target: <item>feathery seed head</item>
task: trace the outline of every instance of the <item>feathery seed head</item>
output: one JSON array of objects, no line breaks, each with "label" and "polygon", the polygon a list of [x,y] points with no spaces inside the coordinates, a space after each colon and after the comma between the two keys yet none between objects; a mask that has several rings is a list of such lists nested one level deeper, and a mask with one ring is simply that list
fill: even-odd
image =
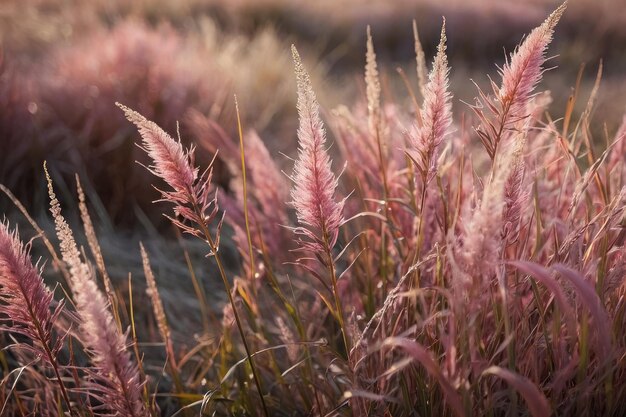
[{"label": "feathery seed head", "polygon": [[552,39],[555,27],[567,7],[567,0],[559,7],[538,27],[534,29],[511,56],[510,62],[506,63],[502,71],[502,85],[499,92],[499,99],[502,104],[510,108],[510,118],[515,119],[523,116],[532,93],[541,78],[543,70],[542,66],[545,62],[545,52]]},{"label": "feathery seed head", "polygon": [[446,33],[446,22],[444,17],[443,20],[440,36],[440,41],[437,48],[437,54],[433,66],[434,71],[430,74],[436,74],[447,73],[448,69],[448,62],[447,57],[445,53],[447,48],[446,44],[447,40]]},{"label": "feathery seed head", "polygon": [[48,192],[50,200],[50,211],[53,217],[55,227],[60,243],[60,249],[62,258],[69,270],[72,287],[74,291],[74,280],[81,279],[89,274],[88,267],[81,261],[81,255],[75,240],[71,229],[61,213],[61,207],[54,191],[52,180],[47,169],[46,163],[44,163],[44,170],[48,186]]},{"label": "feathery seed head", "polygon": [[[119,103],[115,104],[125,112],[128,120],[137,126],[142,137],[144,149],[153,160],[153,164],[149,169],[152,173],[161,178],[170,185],[173,191],[161,191],[163,200],[175,203],[174,213],[178,216],[197,224],[207,225],[218,215],[218,207],[216,197],[211,198],[212,164],[198,179],[198,171],[193,165],[193,148],[185,153],[180,142],[173,139],[155,123],[148,120],[138,113]],[[185,232],[195,235],[200,233],[197,228],[190,226],[179,219],[168,217],[175,225]],[[215,240],[219,240],[219,230]],[[218,225],[218,231],[221,227],[221,220]]]},{"label": "feathery seed head", "polygon": [[440,42],[438,46],[438,51],[433,63],[433,67],[429,75],[429,79],[424,89],[424,100],[421,113],[422,117],[422,126],[414,126],[414,131],[411,137],[412,147],[417,153],[416,161],[423,178],[427,182],[435,175],[439,147],[445,137],[452,122],[451,97],[449,90],[449,69],[446,52],[445,18],[442,27]]},{"label": "feathery seed head", "polygon": [[164,180],[178,193],[191,193],[192,188],[197,176],[197,171],[190,165],[190,153],[184,151],[181,143],[176,141],[155,123],[147,119],[140,114],[125,106],[119,103],[115,103],[119,108],[123,110],[128,120],[136,125],[141,135],[144,148],[155,163],[152,167],[153,173]]},{"label": "feathery seed head", "polygon": [[380,121],[380,96],[381,90],[378,70],[377,68],[376,55],[374,49],[370,26],[368,24],[367,29],[367,43],[366,60],[365,73],[366,91],[368,107],[368,119],[370,132],[375,132],[376,129]]},{"label": "feathery seed head", "polygon": [[157,324],[159,332],[163,340],[167,344],[171,344],[171,334],[167,321],[164,307],[159,293],[154,274],[151,267],[147,251],[145,249],[142,243],[140,241],[140,249],[144,273],[147,284],[146,292],[150,298],[154,313],[157,320]]},{"label": "feathery seed head", "polygon": [[323,124],[319,114],[319,105],[312,88],[309,76],[304,67],[295,46],[292,47],[297,83],[298,98],[297,105],[299,116],[299,124],[298,133],[299,145],[298,158],[295,163],[292,178],[294,185],[291,192],[292,204],[295,209],[300,227],[295,230],[297,234],[306,237],[308,242],[301,241],[302,246],[316,251],[321,249],[326,244],[332,247],[336,241],[339,227],[343,220],[343,202],[335,202],[334,195],[339,182],[331,169],[331,161],[325,146],[326,139]]},{"label": "feathery seed head", "polygon": [[48,187],[52,215],[60,243],[62,258],[67,265],[71,276],[70,283],[80,321],[81,338],[90,353],[97,370],[96,378],[103,384],[95,384],[105,397],[108,404],[122,416],[137,417],[144,415],[144,408],[141,396],[141,383],[138,370],[126,349],[126,336],[120,332],[108,307],[108,302],[97,286],[94,270],[82,259],[72,232],[61,212],[60,204],[55,195],[52,181],[44,164]]},{"label": "feathery seed head", "polygon": [[107,400],[107,405],[116,410],[121,416],[138,417],[145,415],[141,390],[142,383],[137,366],[133,362],[127,349],[126,335],[119,331],[109,310],[107,300],[98,288],[96,283],[93,269],[87,268],[90,274],[74,281],[73,291],[75,295],[76,307],[81,319],[80,331],[81,337],[97,369],[97,376],[104,384],[99,386]]},{"label": "feathery seed head", "polygon": [[9,321],[11,330],[26,336],[33,341],[33,351],[48,363],[52,360],[45,351],[49,347],[54,354],[61,348],[61,339],[53,340],[53,328],[55,320],[62,310],[63,302],[51,313],[51,307],[53,300],[53,294],[44,283],[38,269],[29,259],[29,247],[22,244],[17,229],[11,231],[7,222],[0,222],[0,322]]}]

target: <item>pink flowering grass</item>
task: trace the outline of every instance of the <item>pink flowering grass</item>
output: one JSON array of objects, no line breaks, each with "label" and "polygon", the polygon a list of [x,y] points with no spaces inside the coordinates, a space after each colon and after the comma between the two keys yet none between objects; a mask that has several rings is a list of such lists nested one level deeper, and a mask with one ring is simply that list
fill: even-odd
[{"label": "pink flowering grass", "polygon": [[452,122],[451,105],[451,97],[448,78],[450,70],[445,52],[446,48],[445,21],[444,20],[440,41],[429,79],[423,90],[424,101],[421,109],[419,123],[411,137],[411,147],[417,155],[416,162],[416,168],[420,174],[423,184],[429,182],[435,175],[437,162],[441,145]]},{"label": "pink flowering grass", "polygon": [[300,226],[294,230],[296,234],[303,237],[302,246],[313,251],[319,251],[333,247],[337,239],[340,226],[343,220],[342,207],[343,203],[335,198],[335,191],[338,185],[338,181],[331,169],[330,157],[326,148],[326,134],[319,113],[319,105],[312,89],[310,78],[303,65],[296,48],[292,46],[292,52],[294,59],[298,97],[299,128],[297,133],[299,146],[298,158],[294,165],[294,171],[291,178],[294,184],[291,192],[292,204],[295,209]]},{"label": "pink flowering grass", "polygon": [[93,370],[87,370],[94,380],[88,383],[91,393],[104,402],[104,409],[112,409],[121,416],[138,417],[147,415],[142,396],[142,381],[136,364],[134,364],[127,348],[127,335],[122,332],[115,321],[104,294],[97,286],[94,269],[82,259],[72,232],[61,212],[60,204],[55,195],[51,179],[46,171],[50,201],[50,210],[53,216],[57,233],[60,243],[62,258],[70,273],[70,285],[79,319],[79,337],[84,344],[95,366]]},{"label": "pink flowering grass", "polygon": [[54,325],[63,308],[63,303],[58,303],[53,311],[53,292],[44,284],[38,268],[32,264],[29,258],[29,248],[23,245],[16,229],[11,231],[7,222],[2,222],[0,226],[0,320],[10,332],[23,335],[34,344],[17,344],[17,348],[31,352],[52,368],[64,402],[68,412],[72,413],[71,405],[65,385],[61,378],[60,367],[57,357],[63,343],[63,338],[56,332]]},{"label": "pink flowering grass", "polygon": [[[594,114],[600,76],[583,112],[577,115],[571,104],[560,118],[541,82],[556,24],[565,12],[565,3],[526,37],[501,68],[502,83],[491,83],[492,94],[479,90],[476,104],[453,112],[450,58],[456,53],[443,25],[431,68],[426,65],[425,51],[414,27],[418,70],[410,77],[403,73],[408,98],[403,100],[388,92],[374,29],[366,30],[363,95],[356,104],[326,112],[296,49],[292,48],[299,127],[289,137],[296,148],[292,170],[286,174],[263,136],[238,123],[239,141],[202,110],[187,114],[193,136],[230,172],[230,181],[212,182],[212,167],[194,161],[194,148],[187,149],[157,124],[128,107],[118,105],[136,130],[163,201],[174,207],[167,216],[180,231],[188,275],[171,273],[159,267],[165,255],[141,244],[139,252],[146,283],[130,274],[128,300],[104,265],[108,258],[99,245],[82,190],[78,197],[86,236],[98,267],[98,273],[79,246],[50,185],[52,211],[60,242],[61,257],[69,273],[68,301],[60,311],[18,238],[4,223],[0,229],[0,311],[5,339],[15,341],[2,357],[11,371],[2,381],[2,403],[10,414],[75,412],[81,415],[248,415],[395,416],[428,415],[475,416],[625,415],[626,271],[624,126],[606,134],[607,144],[593,134],[602,114]],[[190,332],[172,306],[170,288],[191,278],[198,301],[183,314],[202,315],[204,327]],[[194,273],[204,267],[223,280],[226,303],[214,292],[205,294],[204,284]],[[186,248],[193,241],[202,246],[208,260],[188,256]],[[103,277],[108,300],[100,289],[97,273]],[[582,92],[575,88],[570,101],[581,100]]]}]

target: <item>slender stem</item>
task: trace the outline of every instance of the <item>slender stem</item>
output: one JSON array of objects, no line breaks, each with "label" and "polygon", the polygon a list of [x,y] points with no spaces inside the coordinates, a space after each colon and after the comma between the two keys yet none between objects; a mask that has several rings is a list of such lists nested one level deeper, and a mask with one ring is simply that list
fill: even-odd
[{"label": "slender stem", "polygon": [[[499,285],[499,289],[501,302],[500,306],[502,310],[501,312],[505,330],[505,340],[508,340],[509,337],[513,336],[511,326],[511,318],[507,306],[509,305],[508,301],[506,283],[506,267],[504,263],[504,251],[502,250],[499,257],[501,258],[503,262],[499,269],[498,277]],[[515,362],[515,345],[514,341],[510,341],[507,345],[508,366],[512,371],[516,371]],[[517,396],[514,390],[510,390],[509,393],[511,415],[517,415]]]},{"label": "slender stem", "polygon": [[[417,236],[417,239],[414,257],[413,264],[417,264],[421,259],[421,247],[423,243],[424,237],[424,231],[423,227],[424,223],[424,207],[426,199],[427,191],[427,177],[425,174],[422,178],[422,189],[420,194],[420,198],[419,211],[420,211]],[[415,288],[420,288],[421,284],[421,277],[420,268],[415,268],[415,280],[410,283]]]},{"label": "slender stem", "polygon": [[428,183],[427,182],[426,177],[424,177],[423,182],[420,199],[420,205],[419,207],[420,213],[418,231],[418,241],[416,247],[416,262],[419,262],[421,254],[421,244],[422,246],[424,236],[423,235],[424,213],[424,207],[426,199]]},{"label": "slender stem", "polygon": [[29,313],[33,319],[37,332],[40,341],[51,364],[60,387],[61,393],[71,415],[75,415],[71,407],[71,404],[64,384],[59,373],[57,361],[49,347],[44,336],[44,332],[39,321],[35,315],[31,304],[29,299],[25,297]]},{"label": "slender stem", "polygon": [[236,307],[235,302],[232,296],[232,289],[226,275],[225,269],[218,253],[218,249],[208,229],[208,227],[204,219],[203,214],[194,201],[193,207],[199,219],[201,219],[198,223],[205,238],[210,247],[216,261],[220,275],[223,281],[229,301],[232,307],[235,319],[244,347],[249,365],[250,365],[255,383],[257,387],[265,416],[270,417],[264,398],[259,377],[251,355],[249,347],[244,333],[239,314]]},{"label": "slender stem", "polygon": [[[248,203],[247,192],[247,182],[245,158],[244,143],[241,120],[237,98],[235,97],[235,103],[239,138],[240,144],[240,154],[242,173],[243,191],[242,189],[243,199],[244,217],[249,250],[250,270],[251,280],[255,279],[255,265],[252,241],[250,230]],[[256,296],[256,286],[253,285],[252,287]]]},{"label": "slender stem", "polygon": [[385,163],[384,162],[383,148],[382,141],[380,137],[380,130],[377,122],[375,130],[375,134],[377,145],[378,155],[381,175],[383,182],[383,188],[385,207],[385,211],[387,211],[387,200],[389,196],[388,182]]},{"label": "slender stem", "polygon": [[[131,332],[133,343],[133,348],[141,376],[145,381],[145,374],[141,357],[138,346],[138,339],[136,335],[136,330],[134,316],[133,294],[132,291],[132,277],[129,272],[128,279],[128,284],[129,304],[130,312]],[[143,388],[144,402],[149,411],[150,415],[152,415],[152,409],[150,406],[149,393],[147,384],[143,384]]]},{"label": "slender stem", "polygon": [[58,380],[62,395],[67,405],[70,415],[75,415],[74,411],[72,410],[70,401],[64,384],[62,380],[58,369],[58,365],[53,358],[51,352],[46,345],[45,347],[46,353],[51,361],[54,360],[52,363],[56,379]]},{"label": "slender stem", "polygon": [[[389,211],[389,189],[382,142],[380,135],[380,128],[379,121],[377,121],[375,127],[375,135],[377,147],[381,177],[383,182],[383,206],[384,214],[388,224],[392,224]],[[381,226],[381,232],[380,234],[382,238],[381,253],[381,262],[380,271],[383,282],[383,297],[386,297],[388,280],[387,273],[388,273],[387,266],[388,260],[387,247],[387,243],[385,238],[387,225],[383,223]],[[401,253],[400,248],[398,253]]]},{"label": "slender stem", "polygon": [[182,237],[178,228],[175,228],[176,233],[183,251],[188,270],[190,275],[192,284],[198,300],[200,304],[200,310],[201,310],[204,333],[209,334],[210,329],[209,316],[215,325],[217,321],[212,311],[208,308],[205,294],[203,289],[199,283],[192,264],[188,251],[183,244]]},{"label": "slender stem", "polygon": [[328,266],[330,275],[334,300],[335,302],[336,316],[340,326],[345,349],[346,351],[346,356],[349,360],[350,346],[345,329],[345,323],[343,317],[343,309],[338,291],[337,282],[336,271],[331,249],[329,242],[328,234],[324,226],[323,234],[324,242],[324,247],[328,260]]}]

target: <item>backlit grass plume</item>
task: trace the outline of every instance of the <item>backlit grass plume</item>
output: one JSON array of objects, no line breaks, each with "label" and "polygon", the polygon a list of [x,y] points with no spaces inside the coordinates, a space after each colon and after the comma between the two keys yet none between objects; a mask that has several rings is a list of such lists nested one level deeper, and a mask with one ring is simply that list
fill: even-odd
[{"label": "backlit grass plume", "polygon": [[34,345],[20,344],[19,347],[33,352],[53,369],[62,396],[67,408],[71,411],[70,401],[61,375],[57,358],[64,339],[55,335],[54,324],[63,309],[64,303],[59,303],[52,311],[53,294],[43,281],[38,268],[29,260],[29,248],[23,245],[19,237],[17,230],[11,231],[7,222],[0,222],[0,323],[6,324],[8,330],[27,337]]},{"label": "backlit grass plume", "polygon": [[[161,191],[163,201],[169,201],[175,204],[174,210],[176,215],[195,224],[209,223],[215,218],[218,209],[216,199],[210,199],[211,167],[199,178],[198,171],[193,165],[193,149],[185,152],[181,143],[174,140],[154,122],[148,120],[140,114],[119,103],[116,103],[124,112],[128,120],[136,125],[141,135],[143,147],[153,161],[153,165],[148,168],[153,174],[162,179],[171,187],[172,191]],[[170,217],[170,220],[184,231],[196,235],[200,234],[198,229],[190,226],[175,218]],[[219,239],[218,232],[215,239]]]},{"label": "backlit grass plume", "polygon": [[295,228],[295,233],[301,237],[299,240],[302,247],[315,251],[320,251],[327,247],[333,247],[337,239],[340,226],[343,220],[343,201],[337,201],[334,196],[339,182],[331,169],[331,161],[326,146],[326,135],[322,121],[319,114],[319,105],[311,85],[310,78],[302,63],[296,47],[292,45],[292,51],[295,68],[298,96],[297,105],[299,117],[298,139],[299,147],[298,157],[295,163],[292,178],[294,184],[291,192],[292,204],[295,209],[300,227]]},{"label": "backlit grass plume", "polygon": [[513,120],[525,115],[527,105],[533,91],[541,79],[543,71],[542,67],[546,59],[545,53],[549,44],[552,40],[555,27],[567,6],[567,2],[564,2],[538,27],[533,30],[515,52],[511,56],[510,61],[506,63],[502,71],[502,85],[499,91],[498,99],[505,109],[508,109],[508,118]]},{"label": "backlit grass plume", "polygon": [[[148,120],[138,113],[119,103],[115,104],[124,111],[128,120],[136,125],[141,135],[144,148],[153,161],[153,165],[149,168],[151,172],[162,179],[171,187],[173,191],[161,191],[163,200],[173,203],[175,214],[183,219],[169,217],[172,223],[184,231],[204,240],[209,245],[209,255],[214,257],[229,300],[244,347],[247,360],[250,366],[264,414],[269,417],[269,413],[266,406],[259,376],[256,369],[232,292],[232,287],[227,277],[225,268],[219,254],[220,236],[223,219],[218,222],[214,235],[209,229],[211,222],[216,218],[218,211],[217,197],[210,198],[212,171],[212,163],[202,175],[198,177],[198,170],[193,165],[193,148],[185,153],[181,144],[172,138],[155,123]],[[187,224],[185,220],[192,223]]]},{"label": "backlit grass plume", "polygon": [[416,66],[419,90],[423,97],[425,92],[426,79],[426,75],[427,71],[425,54],[420,40],[416,20],[414,19],[412,23],[413,32],[414,38],[414,49],[416,57]]},{"label": "backlit grass plume", "polygon": [[436,56],[433,63],[433,67],[428,77],[428,81],[423,90],[424,100],[421,111],[421,124],[416,127],[415,131],[411,136],[411,151],[417,152],[416,164],[424,183],[428,182],[435,174],[439,148],[445,137],[452,122],[451,102],[451,95],[448,90],[449,84],[448,77],[450,71],[446,54],[445,20],[444,20]]},{"label": "backlit grass plume", "polygon": [[57,235],[60,241],[62,258],[70,272],[70,284],[77,311],[80,319],[80,339],[86,348],[95,367],[94,372],[88,371],[94,379],[89,385],[91,393],[104,402],[102,410],[114,410],[117,415],[129,417],[139,417],[147,415],[142,396],[142,382],[137,366],[131,359],[127,346],[127,336],[121,333],[115,322],[106,298],[97,285],[94,269],[82,259],[72,231],[61,213],[61,208],[54,192],[51,178],[46,170],[51,211],[55,224]]},{"label": "backlit grass plume", "polygon": [[337,240],[340,227],[344,219],[343,214],[344,201],[335,201],[335,192],[339,182],[331,169],[331,159],[325,146],[326,140],[325,131],[319,113],[319,105],[312,87],[309,76],[302,63],[296,47],[292,45],[292,53],[294,61],[298,96],[297,105],[299,117],[299,127],[297,132],[299,147],[298,156],[291,179],[294,183],[291,193],[293,206],[300,226],[294,228],[300,246],[318,256],[328,271],[334,303],[334,307],[326,303],[333,315],[337,320],[341,331],[346,355],[350,350],[350,341],[343,316],[344,314],[337,283],[337,272],[332,250]]},{"label": "backlit grass plume", "polygon": [[381,114],[380,102],[381,88],[379,76],[376,59],[376,54],[374,49],[370,26],[367,26],[367,39],[366,62],[365,71],[366,91],[368,107],[368,123],[370,131],[373,135],[377,135],[376,131],[379,127]]},{"label": "backlit grass plume", "polygon": [[[500,142],[514,129],[516,124],[529,116],[528,107],[534,90],[541,79],[543,72],[543,66],[546,60],[545,54],[548,46],[552,40],[555,27],[567,7],[567,0],[553,12],[539,27],[535,28],[515,51],[501,70],[502,82],[500,88],[492,82],[492,87],[495,97],[489,97],[479,89],[480,99],[474,109],[482,124],[476,130],[491,160],[495,158]],[[486,114],[483,110],[484,107],[488,108],[491,115]]]}]

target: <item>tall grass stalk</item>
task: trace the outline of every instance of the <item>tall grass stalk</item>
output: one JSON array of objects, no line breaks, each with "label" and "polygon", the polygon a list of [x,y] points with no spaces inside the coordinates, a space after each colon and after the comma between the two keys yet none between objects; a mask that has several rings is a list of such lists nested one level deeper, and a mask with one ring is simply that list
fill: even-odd
[{"label": "tall grass stalk", "polygon": [[182,230],[204,240],[209,246],[209,253],[216,263],[228,297],[243,344],[262,406],[264,415],[269,416],[257,370],[244,332],[242,322],[233,297],[232,288],[227,276],[219,251],[219,242],[222,220],[218,221],[216,239],[210,232],[208,222],[215,219],[218,210],[216,198],[210,199],[210,192],[212,171],[212,163],[199,179],[197,169],[191,165],[192,151],[185,153],[180,143],[175,141],[159,127],[136,112],[118,103],[117,105],[125,112],[127,118],[139,128],[146,151],[155,163],[151,171],[170,185],[173,191],[169,192],[162,192],[164,200],[175,203],[175,213],[183,219],[193,222],[195,227],[184,224],[181,220],[170,218],[172,222]]}]

